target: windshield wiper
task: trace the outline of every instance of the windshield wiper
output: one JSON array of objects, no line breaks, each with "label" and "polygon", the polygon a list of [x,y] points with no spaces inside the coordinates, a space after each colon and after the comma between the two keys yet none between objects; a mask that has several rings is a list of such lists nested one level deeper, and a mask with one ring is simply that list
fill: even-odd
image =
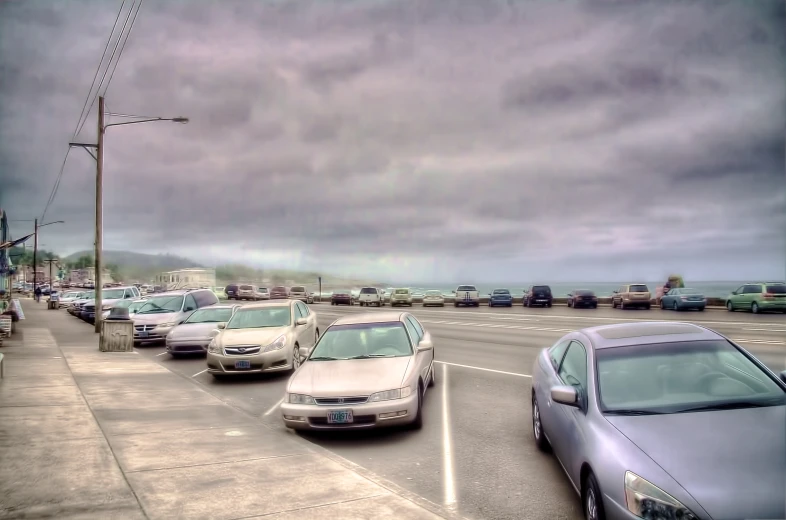
[{"label": "windshield wiper", "polygon": [[308,361],[321,361],[338,360],[339,358],[320,356],[316,356],[318,357],[314,357],[308,358]]},{"label": "windshield wiper", "polygon": [[609,415],[632,416],[657,415],[662,414],[662,412],[651,411],[647,410],[631,409],[622,409],[620,410],[608,410],[602,413]]},{"label": "windshield wiper", "polygon": [[777,399],[779,400],[761,401],[757,402],[749,401],[718,403],[708,404],[679,410],[674,413],[686,413],[700,411],[716,411],[764,407],[776,405],[785,403],[782,399]]},{"label": "windshield wiper", "polygon": [[366,359],[377,358],[396,357],[392,355],[374,354],[370,354],[368,355],[360,355],[347,358],[345,359],[352,359],[350,360],[359,359]]}]

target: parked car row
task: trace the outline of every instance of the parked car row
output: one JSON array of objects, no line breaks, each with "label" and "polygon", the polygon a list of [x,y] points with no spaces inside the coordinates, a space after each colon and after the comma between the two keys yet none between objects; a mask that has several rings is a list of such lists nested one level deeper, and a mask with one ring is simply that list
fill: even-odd
[{"label": "parked car row", "polygon": [[306,287],[302,286],[295,286],[289,287],[281,286],[277,286],[270,289],[252,284],[229,284],[224,289],[225,296],[229,300],[241,300],[258,301],[282,299],[292,299],[302,301],[309,304],[314,302],[314,295],[307,291]]}]

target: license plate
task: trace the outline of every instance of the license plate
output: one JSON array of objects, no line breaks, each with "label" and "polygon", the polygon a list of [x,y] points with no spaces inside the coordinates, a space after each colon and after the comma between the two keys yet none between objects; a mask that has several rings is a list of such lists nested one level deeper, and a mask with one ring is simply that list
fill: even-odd
[{"label": "license plate", "polygon": [[235,362],[235,368],[238,369],[250,369],[251,367],[251,362],[248,360],[239,360]]},{"label": "license plate", "polygon": [[330,424],[346,424],[353,423],[353,414],[351,410],[342,410],[340,411],[329,411],[327,415],[327,422]]},{"label": "license plate", "polygon": [[139,337],[141,338],[145,338],[149,337],[149,332],[145,331],[140,331],[139,333]]}]

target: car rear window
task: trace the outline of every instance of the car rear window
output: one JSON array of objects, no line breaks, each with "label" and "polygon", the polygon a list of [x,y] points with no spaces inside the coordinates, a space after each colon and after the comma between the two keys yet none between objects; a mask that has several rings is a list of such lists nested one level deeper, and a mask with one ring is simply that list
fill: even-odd
[{"label": "car rear window", "polygon": [[272,289],[272,291],[277,291],[277,292],[281,291],[285,292],[286,290],[286,288],[282,286],[277,286]]},{"label": "car rear window", "polygon": [[578,290],[574,292],[575,295],[580,296],[594,296],[594,294],[592,291],[586,290]]},{"label": "car rear window", "polygon": [[248,285],[242,285],[238,287],[240,288],[238,289],[243,290],[251,290],[253,289],[252,286]]},{"label": "car rear window", "polygon": [[550,293],[551,291],[549,286],[533,286],[533,289],[531,289],[535,292],[541,292]]},{"label": "car rear window", "polygon": [[377,290],[374,288],[364,288],[360,291],[361,293],[362,294],[377,294]]},{"label": "car rear window", "polygon": [[649,292],[648,286],[644,285],[631,285],[629,289],[629,292]]},{"label": "car rear window", "polygon": [[398,294],[408,294],[409,292],[409,290],[407,289],[396,289],[395,293]]},{"label": "car rear window", "polygon": [[786,284],[779,284],[775,285],[767,285],[766,287],[766,291],[767,293],[776,294],[786,294]]},{"label": "car rear window", "polygon": [[463,286],[459,286],[457,290],[460,291],[476,291],[476,290],[475,286],[467,285],[461,285]]},{"label": "car rear window", "polygon": [[504,295],[510,294],[508,289],[497,289],[493,291],[493,294],[497,294]]},{"label": "car rear window", "polygon": [[292,292],[305,292],[305,287],[301,286],[293,286],[291,289]]}]

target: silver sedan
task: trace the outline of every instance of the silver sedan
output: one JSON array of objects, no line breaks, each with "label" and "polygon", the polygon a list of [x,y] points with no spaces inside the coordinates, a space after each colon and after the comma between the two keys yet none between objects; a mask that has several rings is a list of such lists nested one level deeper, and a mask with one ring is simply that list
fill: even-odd
[{"label": "silver sedan", "polygon": [[651,322],[601,326],[570,333],[537,357],[532,372],[532,418],[535,442],[542,451],[553,451],[582,500],[585,517],[592,520],[650,518],[698,520],[786,518],[786,371],[778,377],[742,348],[712,330],[683,322]]},{"label": "silver sedan", "polygon": [[218,328],[221,324],[226,325],[240,305],[236,304],[228,305],[212,305],[195,311],[182,323],[174,327],[166,336],[166,352],[175,357],[181,354],[206,353],[209,345],[218,332]]}]

